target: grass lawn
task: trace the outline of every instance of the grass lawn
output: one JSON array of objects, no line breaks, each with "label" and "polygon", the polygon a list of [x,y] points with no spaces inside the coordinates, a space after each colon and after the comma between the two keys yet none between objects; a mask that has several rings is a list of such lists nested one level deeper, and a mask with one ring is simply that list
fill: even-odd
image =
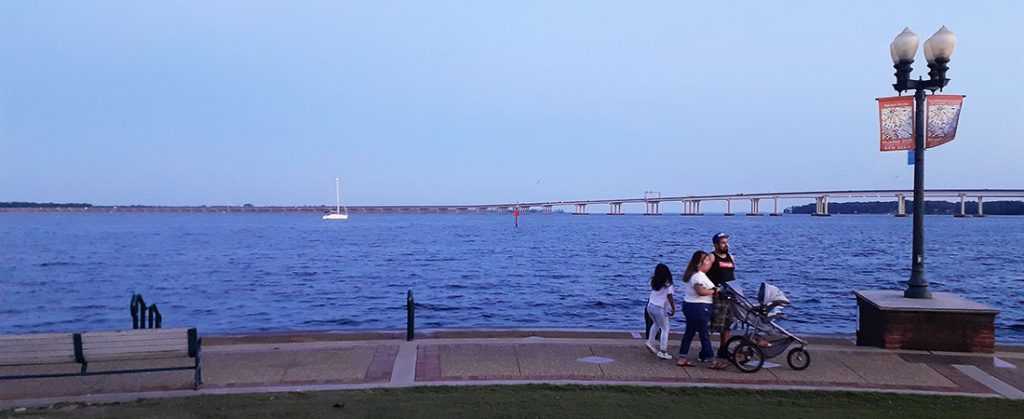
[{"label": "grass lawn", "polygon": [[699,417],[750,418],[782,417],[789,418],[999,418],[1022,417],[1024,402],[1001,399],[869,393],[795,391],[758,391],[729,389],[602,386],[510,385],[502,386],[429,387],[348,391],[200,396],[175,399],[154,399],[103,405],[62,404],[42,408],[30,408],[19,412],[8,410],[0,411],[0,417],[80,418],[85,417],[121,418],[158,417],[164,418],[227,417],[247,418],[260,417],[300,418],[313,417],[347,418],[352,417],[492,418],[503,417],[525,418],[542,417],[565,418]]}]

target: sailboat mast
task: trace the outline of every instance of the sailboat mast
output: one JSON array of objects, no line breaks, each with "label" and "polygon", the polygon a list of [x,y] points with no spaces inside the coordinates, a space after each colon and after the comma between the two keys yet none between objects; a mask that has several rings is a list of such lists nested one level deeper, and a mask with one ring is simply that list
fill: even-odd
[{"label": "sailboat mast", "polygon": [[340,178],[336,176],[336,213],[340,213],[340,188],[339,184],[340,182]]}]

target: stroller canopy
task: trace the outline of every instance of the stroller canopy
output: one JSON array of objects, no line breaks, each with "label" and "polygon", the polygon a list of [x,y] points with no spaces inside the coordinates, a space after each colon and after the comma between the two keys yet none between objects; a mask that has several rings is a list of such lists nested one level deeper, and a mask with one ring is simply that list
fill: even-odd
[{"label": "stroller canopy", "polygon": [[763,282],[760,287],[758,294],[758,299],[761,305],[768,305],[774,303],[783,303],[788,305],[790,302],[779,288],[766,282]]}]

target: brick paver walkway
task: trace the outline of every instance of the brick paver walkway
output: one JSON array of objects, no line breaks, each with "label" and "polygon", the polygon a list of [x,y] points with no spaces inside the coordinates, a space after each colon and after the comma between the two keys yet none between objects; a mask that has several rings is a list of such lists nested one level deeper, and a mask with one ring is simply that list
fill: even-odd
[{"label": "brick paver walkway", "polygon": [[[141,397],[170,397],[200,394],[412,386],[421,385],[553,382],[652,385],[696,385],[796,389],[835,389],[869,391],[904,391],[1024,399],[1024,347],[1000,347],[995,354],[936,353],[924,351],[896,351],[854,346],[847,338],[810,338],[811,367],[797,372],[787,367],[784,355],[767,360],[772,363],[757,373],[742,373],[734,368],[713,371],[703,366],[680,368],[674,362],[655,358],[634,335],[624,332],[537,331],[453,331],[420,334],[416,341],[406,342],[396,333],[319,333],[205,337],[202,362],[204,383],[198,391],[191,390],[191,371],[102,376],[14,380],[0,381],[0,407],[19,406],[78,400],[128,400]],[[678,347],[672,346],[669,352],[678,353]]]}]

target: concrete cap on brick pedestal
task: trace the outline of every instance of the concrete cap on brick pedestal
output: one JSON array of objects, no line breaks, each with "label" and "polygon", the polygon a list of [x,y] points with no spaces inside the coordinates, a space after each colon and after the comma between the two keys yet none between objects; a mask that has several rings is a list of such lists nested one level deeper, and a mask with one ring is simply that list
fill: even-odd
[{"label": "concrete cap on brick pedestal", "polygon": [[986,314],[998,314],[1000,310],[983,304],[966,299],[958,295],[947,292],[932,292],[932,299],[917,299],[905,298],[902,291],[852,291],[856,296],[883,311],[913,311],[956,312]]}]

